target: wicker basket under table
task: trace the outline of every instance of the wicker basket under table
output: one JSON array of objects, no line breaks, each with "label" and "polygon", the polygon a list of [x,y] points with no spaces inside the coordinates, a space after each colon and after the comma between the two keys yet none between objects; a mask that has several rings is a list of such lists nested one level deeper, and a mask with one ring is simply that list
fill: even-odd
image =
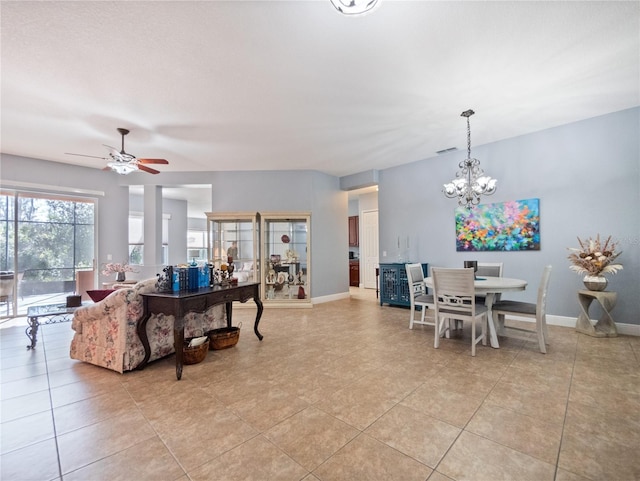
[{"label": "wicker basket under table", "polygon": [[209,350],[217,350],[224,349],[235,346],[239,339],[240,327],[232,327],[234,326],[211,330],[206,333],[209,339]]},{"label": "wicker basket under table", "polygon": [[206,358],[207,352],[209,348],[209,338],[202,344],[198,346],[192,347],[188,347],[190,340],[185,340],[183,350],[183,364],[187,365],[196,364],[202,362]]}]

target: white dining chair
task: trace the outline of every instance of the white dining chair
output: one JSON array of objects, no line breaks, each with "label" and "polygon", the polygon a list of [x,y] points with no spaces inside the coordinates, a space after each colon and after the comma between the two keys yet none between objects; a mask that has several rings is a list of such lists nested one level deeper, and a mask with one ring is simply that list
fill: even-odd
[{"label": "white dining chair", "polygon": [[[548,331],[546,323],[546,302],[549,283],[552,266],[548,265],[543,271],[542,278],[538,288],[537,299],[537,303],[532,303],[507,300],[503,300],[496,302],[492,305],[492,314],[499,335],[524,340],[531,340],[530,334],[535,332],[539,345],[540,351],[546,354],[546,344],[548,344]],[[525,327],[504,324],[507,316],[522,317],[535,319],[535,325],[533,329],[529,329]]]},{"label": "white dining chair", "polygon": [[[487,333],[488,311],[486,306],[476,303],[474,284],[474,268],[457,269],[445,268],[432,268],[432,274],[434,285],[434,292],[436,325],[435,348],[439,348],[439,340],[444,331],[450,328],[449,320],[453,319],[471,322],[471,330],[472,356],[476,356],[476,345],[481,341],[486,346]],[[479,319],[481,323],[481,335],[476,338],[476,323]]]},{"label": "white dining chair", "polygon": [[[431,319],[426,317],[426,313],[427,309],[435,310],[434,296],[426,294],[426,287],[424,283],[424,276],[421,263],[405,264],[409,287],[410,303],[410,316],[409,329],[413,329],[413,324],[419,324],[436,326],[435,318]],[[421,308],[420,320],[416,320],[417,307]]]},{"label": "white dining chair", "polygon": [[[503,277],[503,262],[495,263],[484,263],[478,262],[477,266],[476,277]],[[486,301],[486,296],[482,295],[476,295],[476,302],[484,304]],[[501,297],[500,293],[494,294],[494,301],[499,301]]]},{"label": "white dining chair", "polygon": [[480,277],[484,276],[493,277],[502,277],[503,273],[503,262],[495,263],[484,263],[478,262],[477,267],[476,276]]}]

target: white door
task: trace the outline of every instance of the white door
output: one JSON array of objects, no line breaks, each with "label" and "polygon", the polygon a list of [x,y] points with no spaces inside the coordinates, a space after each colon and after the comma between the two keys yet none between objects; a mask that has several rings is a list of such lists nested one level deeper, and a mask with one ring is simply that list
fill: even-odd
[{"label": "white door", "polygon": [[362,287],[376,289],[376,270],[379,260],[378,256],[379,252],[378,225],[378,210],[371,211],[362,211],[362,219],[361,228],[362,234],[360,244],[362,250],[361,257],[364,261],[363,270],[361,274]]}]

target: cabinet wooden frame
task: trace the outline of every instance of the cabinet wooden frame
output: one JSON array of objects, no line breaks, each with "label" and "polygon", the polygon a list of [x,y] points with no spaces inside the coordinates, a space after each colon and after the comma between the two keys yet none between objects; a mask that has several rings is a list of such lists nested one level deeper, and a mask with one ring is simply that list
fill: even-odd
[{"label": "cabinet wooden frame", "polygon": [[[265,306],[284,307],[312,307],[311,296],[311,212],[260,212],[261,263],[261,282],[262,290],[261,297]],[[292,259],[286,255],[289,250],[294,251],[297,257]],[[279,282],[285,273],[286,282],[284,285]],[[304,298],[298,297],[304,294]]]},{"label": "cabinet wooden frame", "polygon": [[208,258],[217,268],[222,263],[227,262],[229,244],[236,241],[238,253],[233,259],[235,271],[241,277],[241,281],[261,282],[260,273],[260,214],[247,212],[207,212],[207,234]]}]

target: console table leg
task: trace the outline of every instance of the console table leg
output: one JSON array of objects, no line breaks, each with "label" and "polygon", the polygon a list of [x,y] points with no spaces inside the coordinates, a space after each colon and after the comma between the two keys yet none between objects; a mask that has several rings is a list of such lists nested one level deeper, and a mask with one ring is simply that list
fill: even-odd
[{"label": "console table leg", "polygon": [[149,319],[151,314],[149,313],[143,317],[137,326],[137,332],[145,351],[145,356],[138,366],[135,368],[138,370],[142,370],[147,364],[151,354],[150,350],[150,346],[146,329],[147,323]]},{"label": "console table leg", "polygon": [[258,327],[263,310],[263,305],[258,295],[254,296],[254,300],[257,306],[257,313],[256,318],[254,324],[254,332],[260,341],[263,339],[263,335],[259,332]]},{"label": "console table leg", "polygon": [[37,335],[39,326],[39,322],[37,317],[29,317],[28,320],[29,325],[25,331],[26,334],[30,341],[30,345],[25,346],[29,349],[35,349],[37,341]]},{"label": "console table leg", "polygon": [[226,311],[227,327],[232,327],[232,307],[233,303],[228,301],[225,305]]},{"label": "console table leg", "polygon": [[174,328],[174,337],[176,360],[176,376],[179,381],[181,378],[183,367],[183,358],[184,336],[184,327],[180,328]]}]

